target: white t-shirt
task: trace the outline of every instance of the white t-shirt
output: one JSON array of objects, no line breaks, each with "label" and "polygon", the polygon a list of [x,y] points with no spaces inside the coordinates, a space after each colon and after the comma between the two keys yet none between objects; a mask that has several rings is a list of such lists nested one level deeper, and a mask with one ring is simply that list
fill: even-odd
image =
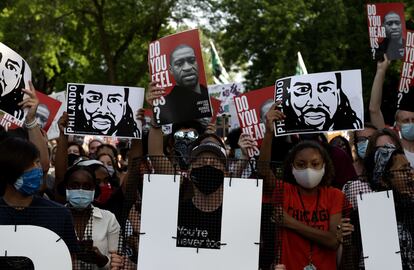
[{"label": "white t-shirt", "polygon": [[410,163],[411,167],[414,168],[414,152],[411,152],[405,149],[404,148],[404,152],[406,156],[406,157]]}]

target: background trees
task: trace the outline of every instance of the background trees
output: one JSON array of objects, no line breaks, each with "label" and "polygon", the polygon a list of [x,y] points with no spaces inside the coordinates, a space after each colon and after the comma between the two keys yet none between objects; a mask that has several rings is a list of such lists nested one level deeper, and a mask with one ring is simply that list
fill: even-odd
[{"label": "background trees", "polygon": [[[0,4],[0,40],[21,54],[29,63],[32,69],[35,85],[46,93],[64,90],[67,82],[76,82],[146,86],[148,80],[147,69],[147,47],[150,41],[183,28],[183,20],[199,21],[203,34],[203,45],[208,43],[208,37],[214,40],[227,68],[232,67],[246,72],[246,89],[256,89],[273,84],[276,79],[285,76],[293,75],[295,71],[297,50],[301,52],[309,72],[317,72],[358,68],[362,69],[365,99],[368,99],[372,80],[375,72],[376,64],[370,59],[365,9],[363,2],[356,0],[207,0],[203,1],[189,0],[127,0],[119,1],[97,0],[30,0],[2,0]],[[393,65],[386,82],[385,103],[394,104],[394,96],[398,82],[400,62],[396,61]],[[406,0],[406,18],[414,18],[414,4]],[[208,54],[203,61],[208,65]]]}]

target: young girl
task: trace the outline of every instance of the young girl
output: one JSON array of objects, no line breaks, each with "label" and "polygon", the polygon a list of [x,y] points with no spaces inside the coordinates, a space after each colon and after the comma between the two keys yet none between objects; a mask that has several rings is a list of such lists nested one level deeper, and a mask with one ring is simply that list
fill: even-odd
[{"label": "young girl", "polygon": [[75,165],[66,172],[64,182],[66,185],[66,198],[68,202],[67,207],[71,210],[74,221],[75,229],[80,244],[81,250],[77,257],[77,263],[82,269],[88,265],[92,265],[92,269],[102,268],[109,269],[110,265],[110,252],[117,252],[120,227],[115,217],[111,212],[92,206],[95,195],[96,182],[94,173],[88,167]]},{"label": "young girl", "polygon": [[[284,168],[283,183],[275,179],[269,168],[264,168],[263,163],[259,168],[264,178],[264,186],[267,191],[271,190],[275,194],[282,194],[282,209],[275,208],[275,212],[281,213],[274,220],[282,227],[281,234],[282,251],[280,261],[288,269],[304,269],[308,270],[319,269],[336,269],[337,250],[341,242],[343,225],[347,231],[353,229],[349,223],[342,224],[342,211],[344,203],[344,196],[341,191],[329,186],[334,174],[332,162],[324,148],[318,143],[310,141],[304,141],[293,147],[285,161]],[[275,109],[274,104],[267,114],[266,133],[262,144],[260,161],[270,160],[271,143],[273,134],[273,122],[284,118],[284,114]]]}]

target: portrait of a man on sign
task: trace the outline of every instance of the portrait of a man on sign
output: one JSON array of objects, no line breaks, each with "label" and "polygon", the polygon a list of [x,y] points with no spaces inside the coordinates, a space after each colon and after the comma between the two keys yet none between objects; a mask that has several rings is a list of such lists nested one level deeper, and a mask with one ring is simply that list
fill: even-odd
[{"label": "portrait of a man on sign", "polygon": [[379,52],[386,53],[387,57],[391,60],[403,58],[404,54],[404,49],[405,41],[403,38],[403,31],[401,18],[399,14],[393,11],[389,11],[384,17],[383,20],[383,24],[385,31],[386,37],[380,45]]},{"label": "portrait of a man on sign", "polygon": [[170,55],[170,62],[169,71],[175,80],[176,84],[169,94],[165,96],[166,106],[171,113],[165,117],[165,122],[179,122],[192,116],[197,119],[210,111],[210,107],[208,102],[209,98],[207,87],[199,83],[198,65],[194,49],[188,45],[182,44],[175,48]]},{"label": "portrait of a man on sign", "polygon": [[[76,134],[89,134],[109,136],[126,137],[141,138],[141,127],[134,118],[137,109],[142,107],[143,99],[143,89],[139,89],[127,87],[115,86],[68,84],[68,97],[67,104],[69,120],[68,128],[66,132]],[[134,106],[131,106],[131,100],[134,100],[138,103]],[[133,109],[135,107],[135,114]],[[72,104],[76,102],[76,105]]]},{"label": "portrait of a man on sign", "polygon": [[10,114],[19,120],[24,120],[24,112],[17,103],[22,102],[24,94],[20,89],[28,88],[28,82],[31,78],[31,72],[30,68],[24,59],[14,51],[2,43],[0,43],[0,109]]},{"label": "portrait of a man on sign", "polygon": [[151,43],[149,46],[148,63],[152,82],[157,82],[157,87],[162,87],[165,91],[165,95],[153,102],[153,111],[155,120],[158,124],[162,125],[181,122],[213,116],[212,114],[205,76],[199,36],[197,28],[164,37]]},{"label": "portrait of a man on sign", "polygon": [[362,128],[363,111],[361,77],[359,71],[346,71],[342,72],[332,72],[311,74],[296,76],[279,80],[276,83],[275,101],[282,101],[282,110],[286,116],[285,120],[275,125],[279,127],[280,135],[290,133],[302,133],[341,130],[354,130]]},{"label": "portrait of a man on sign", "polygon": [[44,129],[48,121],[50,115],[50,111],[47,105],[42,103],[41,102],[38,106],[36,113],[36,118],[38,123],[42,129]]},{"label": "portrait of a man on sign", "polygon": [[366,5],[368,28],[372,56],[374,60],[382,60],[385,53],[389,61],[403,58],[405,47],[406,29],[404,13],[404,3],[378,3],[372,4],[370,3]]}]

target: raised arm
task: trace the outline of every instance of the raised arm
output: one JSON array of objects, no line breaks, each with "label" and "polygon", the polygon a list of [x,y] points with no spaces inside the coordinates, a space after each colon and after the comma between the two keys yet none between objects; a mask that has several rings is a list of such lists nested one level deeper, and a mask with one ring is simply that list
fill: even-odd
[{"label": "raised arm", "polygon": [[29,89],[22,89],[23,92],[29,96],[21,102],[19,104],[23,109],[27,108],[28,112],[26,116],[24,125],[28,132],[29,141],[31,141],[38,149],[40,153],[40,160],[43,171],[45,173],[48,171],[50,164],[47,142],[47,140],[43,134],[40,127],[37,123],[36,116],[36,111],[39,104],[39,99],[37,98],[36,91],[31,81],[29,81]]},{"label": "raised arm", "polygon": [[[137,189],[142,191],[142,180],[139,176],[140,170],[140,165],[143,161],[143,148],[142,139],[131,139],[131,147],[128,153],[128,172],[125,178],[127,180],[123,182],[122,188],[126,198],[131,200],[130,203],[131,204],[135,202],[137,195]],[[142,122],[144,121],[144,109],[139,109],[136,116],[137,119]]]},{"label": "raised arm", "polygon": [[239,146],[242,154],[239,160],[237,160],[234,166],[234,170],[233,171],[234,177],[241,177],[244,170],[249,161],[248,149],[252,149],[253,147],[257,145],[257,142],[251,138],[252,137],[248,134],[244,134],[242,133],[239,138],[238,143]]},{"label": "raised arm", "polygon": [[[152,165],[156,173],[169,173],[174,172],[173,165],[169,162],[167,162],[167,158],[164,154],[163,147],[163,135],[162,131],[161,126],[155,123],[154,117],[152,117],[151,120],[149,133],[148,138],[148,156],[156,156],[152,160]],[[150,82],[146,95],[146,101],[152,108],[153,101],[162,96],[165,92],[164,88],[158,87],[156,86],[157,82]]]},{"label": "raised arm", "polygon": [[385,79],[386,71],[390,63],[386,55],[384,54],[384,61],[378,61],[376,75],[375,75],[372,87],[370,101],[369,106],[370,118],[372,123],[376,128],[380,129],[385,127],[384,118],[381,109],[382,98],[383,88],[383,84]]},{"label": "raised arm", "polygon": [[61,195],[57,192],[57,188],[64,178],[64,175],[67,169],[68,163],[67,155],[68,143],[68,136],[64,134],[64,129],[68,123],[68,115],[65,111],[58,121],[58,125],[60,133],[59,137],[57,141],[57,145],[55,157],[55,185],[54,183],[55,191],[55,195],[57,196]]},{"label": "raised arm", "polygon": [[273,104],[269,110],[266,114],[266,129],[265,133],[260,150],[260,154],[259,158],[258,167],[259,174],[263,177],[264,183],[264,192],[270,194],[271,194],[275,185],[275,179],[272,171],[270,167],[271,156],[272,142],[274,130],[274,121],[280,120],[286,117],[281,111],[277,109],[277,104]]}]

